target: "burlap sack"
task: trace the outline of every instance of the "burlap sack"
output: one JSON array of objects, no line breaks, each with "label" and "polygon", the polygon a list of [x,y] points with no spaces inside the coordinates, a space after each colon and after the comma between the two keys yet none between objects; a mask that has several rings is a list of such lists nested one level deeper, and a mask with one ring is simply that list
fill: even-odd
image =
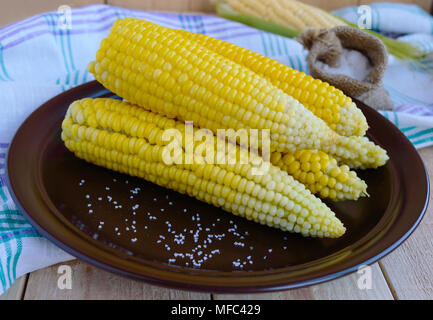
[{"label": "burlap sack", "polygon": [[[378,109],[392,110],[394,105],[388,93],[383,87],[382,82],[388,59],[386,47],[378,38],[360,30],[352,27],[342,26],[338,26],[328,30],[321,30],[309,29],[303,32],[300,37],[300,41],[309,52],[307,56],[307,60],[311,76],[318,78],[340,89],[346,94],[362,101],[372,107]],[[365,79],[361,81],[342,74],[333,74],[326,72],[317,66],[316,61],[319,60],[333,67],[337,66],[344,48],[356,50],[365,55],[373,66],[372,70]]]}]

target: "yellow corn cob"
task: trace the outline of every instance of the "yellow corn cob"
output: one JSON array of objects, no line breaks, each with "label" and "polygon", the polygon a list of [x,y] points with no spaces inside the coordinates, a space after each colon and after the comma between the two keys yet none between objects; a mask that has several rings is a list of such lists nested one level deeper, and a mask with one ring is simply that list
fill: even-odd
[{"label": "yellow corn cob", "polygon": [[316,193],[325,198],[329,198],[333,200],[357,200],[359,197],[367,195],[367,185],[362,179],[358,178],[355,172],[350,170],[347,165],[338,166],[336,160],[321,151],[315,150],[299,150],[283,154],[278,152],[271,153],[271,163],[286,171],[297,180],[305,185],[313,194]]},{"label": "yellow corn cob", "polygon": [[[314,11],[309,8],[303,6],[302,4],[295,1],[287,1],[283,0],[281,1],[266,1],[266,5],[269,5],[274,11],[279,12],[283,15],[288,12],[297,17],[305,23],[306,27],[312,27],[316,28],[327,27],[330,25],[326,22],[328,21],[323,21],[323,18],[319,17]],[[290,21],[290,16],[285,22]]]},{"label": "yellow corn cob", "polygon": [[319,8],[302,2],[303,1],[289,0],[277,0],[282,4],[282,8],[283,7],[297,11],[301,11],[306,20],[309,21],[307,27],[314,27],[320,29],[329,29],[337,26],[346,25],[346,23],[323,10]]},{"label": "yellow corn cob", "polygon": [[311,5],[305,4],[300,1],[290,0],[219,0],[221,4],[224,3],[232,9],[240,14],[252,16],[301,31],[309,27],[317,28],[319,29],[324,28],[328,29],[337,26],[346,24],[330,14]]},{"label": "yellow corn cob", "polygon": [[[87,98],[71,103],[62,125],[62,138],[67,148],[86,161],[124,173],[140,177],[157,184],[177,191],[222,208],[227,211],[254,221],[284,230],[314,237],[339,237],[345,232],[345,228],[332,211],[299,182],[277,167],[270,165],[267,173],[262,175],[253,175],[253,166],[249,163],[223,164],[201,163],[181,164],[172,163],[167,165],[164,157],[165,147],[169,142],[163,140],[164,129],[175,128],[183,135],[181,141],[177,140],[183,149],[180,158],[185,158],[186,136],[184,124],[150,112],[126,102],[112,99],[95,99]],[[246,153],[254,160],[257,156],[237,147],[238,151]]]},{"label": "yellow corn cob", "polygon": [[[337,26],[348,26],[345,22],[326,11],[318,7],[313,6],[302,2],[300,1],[292,1],[300,5],[305,7],[305,10],[309,10],[315,13],[316,17],[316,18],[319,22],[319,28],[321,29],[325,28],[326,29],[330,29]],[[283,1],[285,0],[281,0],[279,1]]]},{"label": "yellow corn cob", "polygon": [[232,0],[228,0],[224,1],[234,10],[242,14],[256,17],[279,24],[283,25],[288,26],[297,30],[302,30],[306,28],[307,24],[300,17],[289,10],[282,10],[282,9],[277,2],[273,2],[273,6],[269,6],[265,2],[253,0],[243,1]]},{"label": "yellow corn cob", "polygon": [[300,149],[317,149],[336,156],[349,165],[356,160],[364,167],[376,167],[384,164],[387,159],[386,152],[366,139],[353,144],[351,138],[339,136],[295,99],[286,94],[267,80],[249,69],[219,54],[184,36],[179,32],[143,20],[127,18],[116,21],[108,37],[102,41],[96,56],[96,61],[89,64],[89,71],[107,88],[134,104],[179,120],[192,121],[199,127],[208,128],[216,133],[218,129],[265,129],[270,130],[271,139],[270,150],[285,152]]},{"label": "yellow corn cob", "polygon": [[207,48],[233,61],[246,67],[269,80],[273,84],[300,102],[317,116],[325,121],[331,129],[335,130],[339,134],[345,136],[363,136],[368,128],[367,122],[360,109],[356,107],[355,103],[340,90],[328,84],[278,62],[260,54],[224,41],[201,34],[197,34],[181,30],[180,32],[185,36],[196,41]]}]

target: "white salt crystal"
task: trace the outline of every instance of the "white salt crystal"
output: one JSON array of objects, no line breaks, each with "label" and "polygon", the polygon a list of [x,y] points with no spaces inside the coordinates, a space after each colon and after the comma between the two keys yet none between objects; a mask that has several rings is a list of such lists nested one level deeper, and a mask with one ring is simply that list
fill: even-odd
[{"label": "white salt crystal", "polygon": [[326,72],[333,74],[342,74],[361,81],[364,80],[373,68],[369,61],[367,57],[357,50],[343,49],[339,62],[337,67],[331,67],[327,64],[323,62],[319,61],[316,62],[317,66],[322,69]]}]

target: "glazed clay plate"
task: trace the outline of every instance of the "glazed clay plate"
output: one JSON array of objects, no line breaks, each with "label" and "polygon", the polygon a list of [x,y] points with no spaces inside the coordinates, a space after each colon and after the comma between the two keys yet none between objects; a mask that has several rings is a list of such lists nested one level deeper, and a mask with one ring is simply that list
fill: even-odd
[{"label": "glazed clay plate", "polygon": [[44,104],[27,119],[17,132],[10,147],[7,161],[10,190],[22,211],[40,233],[68,252],[95,265],[114,272],[141,279],[154,284],[187,289],[220,292],[254,292],[287,289],[326,281],[356,270],[360,265],[372,263],[391,251],[410,235],[420,221],[425,211],[429,192],[427,175],[422,162],[415,149],[400,131],[377,112],[358,102],[370,125],[368,136],[388,151],[390,159],[386,166],[375,170],[360,171],[359,175],[367,182],[370,197],[355,201],[328,203],[347,228],[346,234],[338,239],[319,239],[307,238],[251,222],[191,198],[144,181],[95,166],[77,158],[65,148],[60,138],[61,123],[68,106],[74,100],[86,97],[115,97],[96,82],[90,82],[63,93]]}]

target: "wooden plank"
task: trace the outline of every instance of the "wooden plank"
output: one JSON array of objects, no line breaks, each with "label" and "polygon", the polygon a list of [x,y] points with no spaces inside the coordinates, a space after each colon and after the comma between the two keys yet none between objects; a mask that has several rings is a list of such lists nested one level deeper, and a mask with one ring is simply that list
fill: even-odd
[{"label": "wooden plank", "polygon": [[148,0],[144,1],[140,0],[108,0],[107,3],[111,5],[129,8],[158,11],[159,10],[164,11],[187,12],[185,11],[200,12],[206,12],[208,13],[215,12],[214,6],[212,5],[211,0],[175,0],[177,1],[169,0]]},{"label": "wooden plank", "polygon": [[[69,300],[84,299],[129,299],[133,300],[142,299],[202,299],[200,300],[210,299],[210,294],[189,292],[159,287],[147,284],[143,282],[123,277],[92,266],[80,260],[69,262],[56,265],[31,273],[28,280],[27,287],[24,297],[27,300],[40,300],[65,299]],[[71,289],[60,289],[58,286],[58,281],[61,274],[58,273],[59,266],[71,266]]]},{"label": "wooden plank", "polygon": [[358,288],[358,280],[360,275],[356,273],[351,274],[339,279],[313,286],[291,290],[272,293],[238,295],[230,294],[226,294],[222,295],[218,294],[213,295],[214,299],[219,300],[231,299],[248,300],[255,299],[264,300],[268,299],[275,300],[302,300],[306,299],[323,300],[341,300],[345,299],[356,300],[370,300],[381,299],[392,300],[393,297],[379,266],[376,263],[372,265],[371,273],[372,277],[372,288],[362,290]]},{"label": "wooden plank", "polygon": [[[419,227],[407,241],[392,253],[383,259],[379,263],[374,265],[373,278],[373,290],[359,290],[356,286],[358,275],[354,274],[329,282],[315,286],[277,293],[238,296],[234,295],[215,295],[214,299],[390,299],[394,296],[399,299],[433,299],[433,293],[433,252],[433,205],[430,205],[424,218]],[[433,146],[420,150],[420,154],[424,161],[430,177],[433,177]],[[431,193],[430,198],[430,204],[433,204],[433,197]],[[430,179],[431,190],[433,184]]]},{"label": "wooden plank", "polygon": [[[193,299],[198,298],[207,299],[209,295],[178,291],[156,287],[132,280],[123,278],[95,268],[82,262],[70,263],[73,269],[74,281],[78,282],[79,289],[75,289],[75,283],[72,290],[60,290],[56,287],[58,276],[56,266],[38,271],[30,275],[25,298],[30,299],[78,299],[82,298],[101,299],[113,299],[122,298],[135,299],[188,298]],[[381,262],[386,278],[389,282],[394,293],[398,298],[417,299],[427,299],[433,297],[433,272],[431,268],[433,261],[432,249],[433,228],[433,211],[431,206],[421,225],[408,241]],[[354,274],[326,283],[305,288],[275,293],[248,295],[214,295],[214,299],[392,299],[392,294],[378,265],[373,264],[373,288],[369,290],[361,290],[357,287],[358,275]],[[433,175],[433,146],[420,151],[430,174]]]},{"label": "wooden plank", "polygon": [[26,275],[23,276],[15,280],[15,281],[11,287],[4,293],[0,296],[0,300],[19,300],[23,299],[24,294],[28,277],[27,273]]},{"label": "wooden plank", "polygon": [[431,0],[413,0],[412,2],[417,5],[419,6],[431,14],[433,13],[432,11],[433,7],[433,1]]},{"label": "wooden plank", "polygon": [[37,1],[17,0],[12,1],[0,1],[0,27],[4,26],[9,24],[29,17],[35,15],[39,13],[50,11],[57,11],[58,7],[62,5],[68,5],[72,7],[85,6],[83,5],[95,4],[99,3],[100,4],[104,3],[104,0],[67,0],[69,1],[61,0],[41,0]]},{"label": "wooden plank", "polygon": [[[433,196],[431,192],[429,200],[430,204],[423,220],[420,225],[410,238],[392,253],[381,261],[385,273],[396,296],[400,299],[433,299],[433,202]],[[424,161],[430,177],[430,190],[432,190],[433,168],[433,147],[420,149],[420,154]]]}]

